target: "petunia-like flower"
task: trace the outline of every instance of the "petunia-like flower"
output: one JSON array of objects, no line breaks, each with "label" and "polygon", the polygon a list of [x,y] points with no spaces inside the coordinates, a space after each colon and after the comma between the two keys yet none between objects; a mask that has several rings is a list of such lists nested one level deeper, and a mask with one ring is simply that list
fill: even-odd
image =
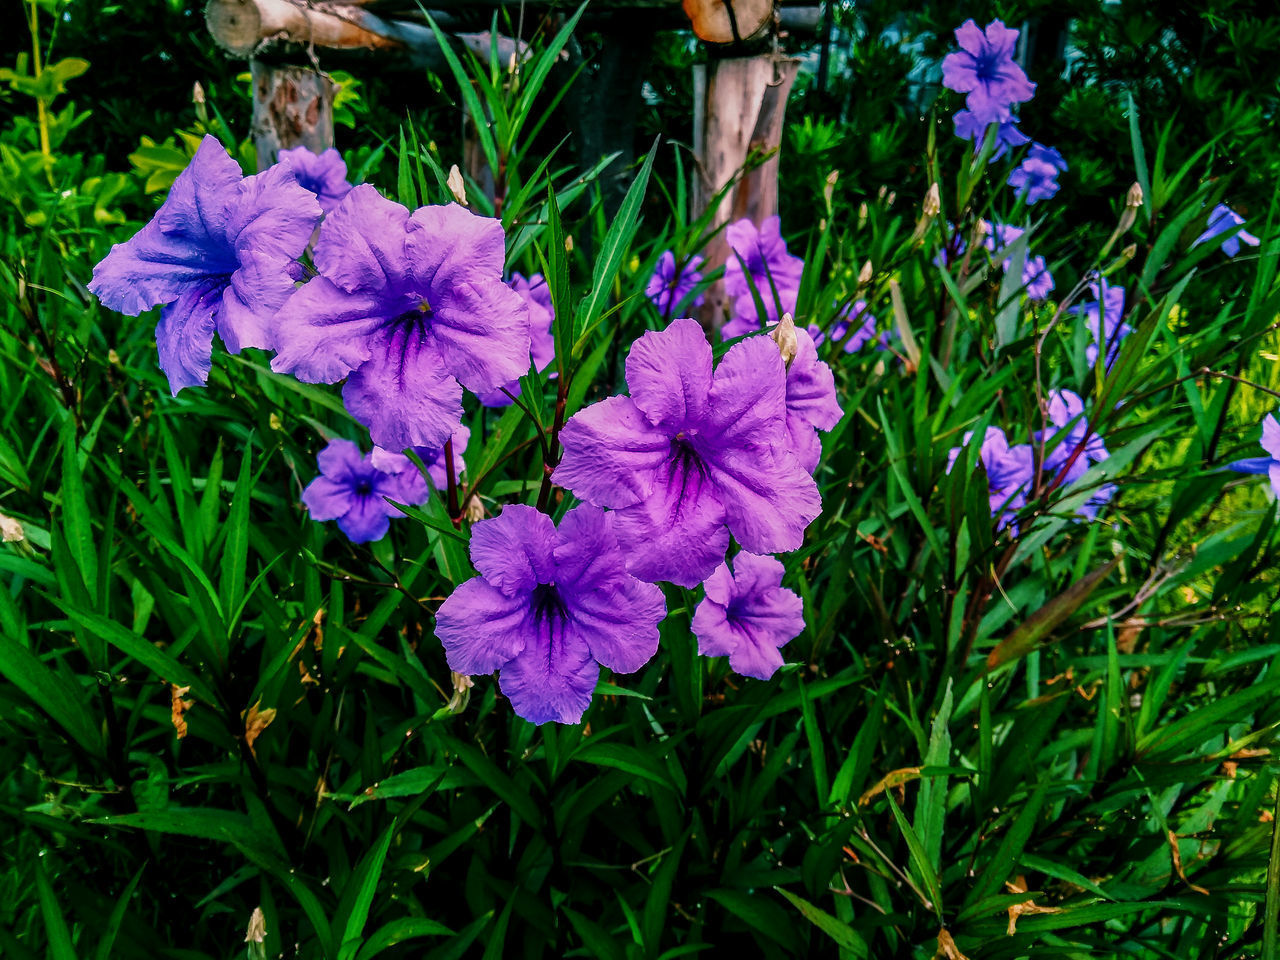
[{"label": "petunia-like flower", "polygon": [[295,148],[278,151],[278,161],[291,169],[300,185],[315,195],[322,209],[326,214],[333,210],[352,189],[352,184],[348,183],[346,165],[340,153],[335,148],[329,148],[317,155],[304,145]]},{"label": "petunia-like flower", "polygon": [[[1032,300],[1043,300],[1051,293],[1055,285],[1044,256],[1027,256],[1023,266],[1022,277],[1023,285]],[[986,226],[983,243],[986,250],[994,256],[998,254],[1020,237],[1026,231],[1015,226],[983,221]],[[1012,256],[1006,256],[1001,263],[1001,269],[1007,272],[1013,267]]]},{"label": "petunia-like flower", "polygon": [[[794,313],[804,266],[803,259],[789,253],[780,232],[780,216],[769,216],[758,230],[748,217],[727,226],[726,234],[730,249],[724,276],[726,295],[732,299],[731,321],[722,328],[723,339],[731,339],[754,331],[769,323],[776,323],[784,313]],[[752,293],[753,286],[763,305],[766,316],[760,317]]]},{"label": "petunia-like flower", "polygon": [[839,423],[843,415],[836,392],[833,374],[828,364],[818,359],[815,342],[807,331],[797,328],[795,332],[797,343],[796,353],[786,371],[786,424],[790,447],[806,471],[812,474],[816,469],[821,456],[821,443],[817,435],[817,430],[830,431]]},{"label": "petunia-like flower", "polygon": [[1272,489],[1276,496],[1280,498],[1280,424],[1274,414],[1269,414],[1263,420],[1260,444],[1269,456],[1236,461],[1228,464],[1228,468],[1237,472],[1267,475]]},{"label": "petunia-like flower", "polygon": [[[555,358],[555,347],[552,325],[555,317],[549,286],[541,273],[535,273],[528,278],[514,271],[508,284],[525,302],[529,310],[532,364],[540,374]],[[488,407],[508,407],[512,402],[511,396],[519,396],[522,391],[518,379],[496,389],[479,394],[480,403]]]},{"label": "petunia-like flower", "polygon": [[1105,344],[1107,371],[1113,365],[1119,353],[1121,341],[1133,332],[1133,328],[1123,321],[1125,306],[1125,289],[1121,286],[1113,286],[1104,279],[1091,282],[1089,288],[1096,300],[1072,308],[1068,311],[1084,315],[1091,338],[1086,347],[1086,357],[1090,367],[1096,366],[1101,344]]},{"label": "petunia-like flower", "polygon": [[946,88],[967,94],[966,105],[978,124],[1009,121],[1012,105],[1030,100],[1034,96],[1035,84],[1030,82],[1023,70],[1013,59],[1019,31],[1007,28],[1000,20],[993,21],[983,30],[971,18],[954,31],[961,50],[947,55],[942,62],[943,84]]},{"label": "petunia-like flower", "polygon": [[781,586],[784,568],[776,558],[739,552],[734,559],[732,571],[727,563],[721,564],[704,583],[705,597],[698,605],[692,619],[692,629],[698,641],[698,652],[704,656],[728,656],[731,669],[741,675],[767,681],[784,664],[779,649],[804,630],[803,602],[796,593]]},{"label": "petunia-like flower", "polygon": [[1045,457],[1044,468],[1051,478],[1066,468],[1062,485],[1068,485],[1081,478],[1091,465],[1105,460],[1110,456],[1101,435],[1089,430],[1084,414],[1083,399],[1073,391],[1062,389],[1051,392],[1047,408],[1047,419],[1053,429],[1037,434],[1037,442],[1047,443],[1056,439],[1056,445]]},{"label": "petunia-like flower", "polygon": [[[971,110],[960,110],[953,115],[956,136],[973,141],[975,154],[981,149],[990,123],[981,121]],[[993,161],[999,159],[1011,150],[1030,142],[1030,137],[1020,131],[1015,120],[1006,120],[998,123],[994,150],[991,157]]]},{"label": "petunia-like flower", "polygon": [[[1206,242],[1216,237],[1243,227],[1246,221],[1240,215],[1224,204],[1219,204],[1212,210],[1206,230],[1194,241],[1193,246]],[[1259,237],[1240,229],[1221,243],[1221,251],[1229,257],[1235,257],[1239,252],[1241,242],[1256,247],[1260,244]]]},{"label": "petunia-like flower", "polygon": [[[876,337],[877,318],[870,313],[865,301],[859,299],[848,305],[839,313],[839,317],[830,330],[830,337],[835,342],[844,342],[844,353],[855,353]],[[815,346],[821,346],[827,335],[817,324],[810,324],[807,328]],[[888,333],[880,335],[880,349],[887,347]],[[847,334],[852,324],[858,324],[852,335]]]},{"label": "petunia-like flower", "polygon": [[1061,188],[1057,181],[1058,174],[1067,170],[1067,163],[1059,151],[1035,142],[1021,164],[1010,173],[1007,183],[1015,189],[1020,197],[1025,196],[1029,206],[1041,200],[1052,198]]},{"label": "petunia-like flower", "polygon": [[[314,520],[336,520],[341,531],[353,542],[360,543],[381,539],[388,531],[390,518],[404,516],[402,512],[387,502],[387,497],[400,503],[414,505],[425,502],[429,494],[427,483],[416,468],[387,473],[376,465],[374,454],[362,455],[358,446],[350,441],[338,438],[333,440],[316,456],[321,474],[303,490],[302,499]],[[411,468],[411,462],[403,458]]]},{"label": "petunia-like flower", "polygon": [[703,277],[699,270],[704,258],[696,254],[678,267],[674,251],[667,250],[661,255],[645,288],[645,294],[664,318],[670,318],[676,309],[689,309],[703,305],[705,298],[701,293],[690,301],[689,296]]},{"label": "petunia-like flower", "polygon": [[601,664],[620,674],[637,671],[656,654],[665,605],[661,589],[628,575],[614,530],[614,517],[586,503],[568,511],[557,529],[550,518],[526,505],[507,505],[499,517],[474,524],[471,534],[471,559],[480,575],[460,585],[437,611],[435,633],[442,642],[451,671],[471,675],[499,672],[500,687],[519,716],[534,723],[578,723],[589,704]]},{"label": "petunia-like flower", "polygon": [[299,185],[290,169],[280,164],[247,179],[216,138],[206,135],[187,168],[176,178],[166,199],[151,221],[128,241],[115,245],[96,267],[89,288],[106,307],[134,317],[163,304],[156,332],[159,361],[174,395],[184,387],[205,385],[211,368],[212,342],[215,331],[233,354],[246,347],[274,348],[269,321],[294,290],[293,270],[322,214],[315,197]]},{"label": "petunia-like flower", "polygon": [[[1034,452],[1029,444],[1010,446],[1003,430],[989,426],[983,434],[979,457],[987,475],[989,494],[989,508],[992,516],[998,518],[997,530],[1013,523],[1017,511],[1027,504],[1027,495],[1034,481]],[[949,453],[947,470],[948,474],[955,465],[964,447],[968,447],[974,432],[968,432],[965,436],[961,447],[952,448]]]},{"label": "petunia-like flower", "polygon": [[697,321],[677,318],[664,331],[644,333],[631,347],[625,366],[630,397],[615,396],[589,406],[572,417],[559,435],[565,451],[552,479],[587,502],[616,510],[616,530],[632,575],[651,582],[666,580],[691,588],[706,578],[724,559],[731,533],[749,552],[763,554],[799,549],[806,526],[819,515],[821,504],[815,482],[787,447],[786,371],[777,345],[768,337],[751,337],[732,346],[712,373],[712,351]]},{"label": "petunia-like flower", "polygon": [[[448,484],[445,447],[430,448],[418,446],[410,449],[421,460],[427,471],[427,478],[436,490],[445,490]],[[388,474],[399,474],[407,471],[421,475],[417,466],[406,454],[375,446],[372,453],[372,462],[375,467]],[[465,451],[469,441],[470,429],[461,425],[452,437],[454,476],[459,477],[465,469]]]},{"label": "petunia-like flower", "polygon": [[499,220],[475,216],[456,204],[422,207],[412,213],[365,184],[356,186],[323,222],[313,253],[318,275],[295,292],[276,315],[276,354],[271,367],[307,382],[332,383],[347,377],[342,397],[348,411],[369,430],[375,444],[395,451],[415,446],[440,447],[460,425],[462,387],[483,393],[526,373],[531,349],[529,310],[523,298],[503,282],[504,238]]}]

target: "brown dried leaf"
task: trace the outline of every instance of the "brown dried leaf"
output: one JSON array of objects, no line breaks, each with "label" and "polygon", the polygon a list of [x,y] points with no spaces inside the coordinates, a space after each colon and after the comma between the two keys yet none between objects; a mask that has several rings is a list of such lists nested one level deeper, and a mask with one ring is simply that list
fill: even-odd
[{"label": "brown dried leaf", "polygon": [[[1024,915],[1061,913],[1061,908],[1053,907],[1042,907],[1035,904],[1033,900],[1029,900],[1020,903],[1014,904],[1007,908],[1008,918],[1007,934],[1011,936],[1015,935],[1018,918]],[[1017,894],[1026,893],[1029,888],[1024,876],[1019,875],[1015,881],[1006,881],[1005,885],[1009,892]]]},{"label": "brown dried leaf", "polygon": [[911,781],[919,778],[922,767],[910,767],[894,770],[887,774],[879,781],[862,794],[859,799],[859,806],[865,806],[876,796],[888,789],[902,786]]},{"label": "brown dried leaf", "polygon": [[175,730],[177,739],[183,739],[187,735],[188,726],[184,716],[195,702],[184,699],[191,686],[180,687],[175,684],[171,684],[171,720]]},{"label": "brown dried leaf", "polygon": [[259,710],[260,700],[241,715],[245,718],[245,730],[244,739],[252,755],[256,758],[255,741],[261,734],[274,720],[277,712],[275,708]]},{"label": "brown dried leaf", "polygon": [[1171,830],[1167,830],[1167,839],[1170,845],[1173,865],[1177,873],[1184,883],[1191,889],[1206,896],[1210,895],[1209,890],[1190,881],[1185,872],[1178,844],[1178,836]]},{"label": "brown dried leaf", "polygon": [[970,960],[959,949],[951,935],[944,927],[937,935],[937,950],[935,954],[935,960]]}]

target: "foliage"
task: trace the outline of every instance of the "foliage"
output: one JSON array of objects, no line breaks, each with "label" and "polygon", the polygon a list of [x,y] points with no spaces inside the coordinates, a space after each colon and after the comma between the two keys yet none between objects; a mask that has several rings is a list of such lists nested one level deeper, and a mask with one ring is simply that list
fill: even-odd
[{"label": "foliage", "polygon": [[[510,264],[551,276],[559,376],[525,378],[521,406],[467,409],[473,438],[462,488],[433,498],[379,542],[358,547],[299,507],[319,449],[334,434],[368,443],[332,391],[271,374],[265,353],[217,356],[208,388],[169,395],[148,322],[110,314],[84,292],[93,264],[132,232],[115,198],[142,204],[148,173],[109,173],[101,155],[74,152],[62,132],[93,121],[40,87],[49,149],[32,101],[3,136],[0,512],[23,532],[0,550],[0,851],[0,947],[7,957],[233,956],[257,907],[265,937],[249,955],[363,959],[377,956],[673,958],[703,952],[772,957],[1251,957],[1274,948],[1277,869],[1271,844],[1280,630],[1275,503],[1256,482],[1222,470],[1225,462],[1256,454],[1257,420],[1276,405],[1277,204],[1248,218],[1263,246],[1234,260],[1196,239],[1229,184],[1212,178],[1239,134],[1197,155],[1183,114],[1133,108],[1106,85],[1083,86],[1124,120],[1107,158],[1104,216],[1087,223],[1073,206],[1080,180],[1030,211],[1001,187],[1012,159],[990,164],[941,124],[873,123],[891,189],[836,195],[826,178],[845,147],[830,116],[796,124],[791,137],[822,160],[795,181],[791,247],[806,252],[796,320],[832,330],[839,307],[864,298],[892,349],[824,343],[846,416],[824,439],[822,510],[784,581],[804,598],[808,625],[771,681],[745,680],[698,654],[689,626],[698,593],[669,587],[659,656],[637,675],[602,679],[584,725],[535,727],[514,716],[491,678],[454,679],[433,634],[433,612],[470,570],[464,498],[567,509],[571,497],[543,482],[547,438],[567,415],[621,389],[627,344],[664,322],[641,293],[661,250],[701,250],[708,222],[689,208],[679,152],[658,144],[612,222],[593,201],[593,171],[570,171],[536,147],[538,87],[564,38],[540,46],[520,79],[464,57],[451,69],[481,127],[494,190],[472,179],[466,197],[504,220]],[[1112,455],[1070,488],[1041,483],[1014,527],[995,529],[975,443],[948,472],[948,451],[988,424],[1028,442],[1044,425],[1041,400],[1062,386],[1078,391]],[[1074,313],[1095,270],[1126,290],[1133,332],[1110,370],[1086,362],[1087,330]],[[409,124],[393,138],[384,190],[408,204],[449,201],[448,174],[420,131]],[[979,244],[982,217],[1030,228],[1020,248],[1048,256],[1058,287],[1049,302],[1030,301]],[[1095,521],[1075,511],[1105,481],[1120,489]],[[1117,232],[1131,181],[1143,183],[1144,206]],[[938,216],[919,209],[931,183],[941,187]],[[914,174],[896,166],[912,141]]]}]

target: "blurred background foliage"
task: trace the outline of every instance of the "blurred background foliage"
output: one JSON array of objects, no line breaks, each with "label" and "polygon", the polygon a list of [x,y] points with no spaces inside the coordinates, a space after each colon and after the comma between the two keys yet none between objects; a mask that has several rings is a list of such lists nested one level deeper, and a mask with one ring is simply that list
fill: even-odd
[{"label": "blurred background foliage", "polygon": [[[776,957],[1275,957],[1273,822],[1280,655],[1275,505],[1264,484],[1219,469],[1257,451],[1258,419],[1276,406],[1276,133],[1278,14],[1262,2],[870,4],[834,8],[830,75],[818,78],[813,48],[792,103],[782,162],[784,231],[808,264],[800,319],[830,327],[837,303],[864,295],[895,350],[831,354],[847,418],[824,442],[823,510],[786,581],[804,596],[810,627],[785,650],[790,665],[770,682],[745,681],[698,657],[687,623],[696,594],[672,589],[660,656],[640,674],[603,685],[584,726],[535,728],[513,716],[488,677],[456,690],[432,633],[432,611],[471,568],[439,499],[377,544],[357,548],[297,505],[325,436],[362,437],[331,392],[270,375],[263,354],[217,358],[209,389],[170,397],[156,363],[152,324],[102,311],[83,289],[94,263],[148,218],[200,134],[214,132],[252,169],[244,66],[212,51],[198,7],[182,3],[40,2],[40,53],[58,85],[39,88],[30,56],[5,63],[0,140],[0,512],[23,527],[0,560],[0,951],[7,957],[528,957],[672,958],[698,954]],[[963,230],[1007,202],[992,175],[962,204],[949,188],[969,153],[949,127],[958,98],[938,88],[938,64],[965,16],[1023,26],[1037,98],[1023,110],[1023,129],[1068,157],[1061,196],[1032,210],[1033,246],[1053,264],[1059,300],[1020,307],[1013,337],[998,332],[1006,299],[995,264],[960,273],[936,263],[943,217],[913,242],[921,197],[940,169],[946,215]],[[1059,492],[1017,537],[991,530],[982,473],[946,470],[947,450],[988,421],[1024,439],[1039,429],[1038,382],[1075,388],[1099,411],[1120,492],[1099,523],[1073,523],[1071,492]],[[661,321],[639,293],[659,252],[702,242],[683,189],[692,129],[689,66],[702,54],[685,33],[657,36],[635,146],[640,155],[662,133],[641,227],[609,292],[622,308],[592,339],[573,403],[620,390],[626,344]],[[353,173],[412,203],[446,198],[430,169],[462,154],[456,78],[384,72],[372,60],[344,59],[341,145]],[[576,291],[586,291],[609,224],[594,176],[566,153],[539,167],[569,130],[559,114],[509,146],[511,266],[532,273],[547,253],[545,187],[554,184],[575,242],[568,256]],[[1103,384],[1085,364],[1082,325],[1064,321],[1036,345],[1068,293],[1096,267],[1131,182],[1144,175],[1152,205],[1132,228],[1133,258],[1115,267],[1140,330]],[[541,469],[532,425],[515,409],[472,412],[468,472],[489,511],[527,497]],[[1189,245],[1220,198],[1247,216],[1265,245],[1234,260]],[[554,72],[547,88],[524,93],[545,110],[571,74]],[[244,941],[257,908],[264,939]],[[5,35],[24,37],[28,8]]]}]

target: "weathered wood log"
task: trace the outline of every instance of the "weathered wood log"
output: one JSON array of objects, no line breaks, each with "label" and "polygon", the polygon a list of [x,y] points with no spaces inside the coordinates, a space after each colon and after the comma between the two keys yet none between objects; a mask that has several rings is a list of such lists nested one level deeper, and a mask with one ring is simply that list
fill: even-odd
[{"label": "weathered wood log", "polygon": [[[738,178],[717,206],[710,230],[747,216],[758,225],[778,210],[778,167],[787,98],[797,74],[800,61],[772,54],[758,56],[715,60],[694,66],[694,141],[697,166],[694,188],[694,216],[706,211],[722,188]],[[700,318],[708,331],[717,330],[723,321],[726,300],[722,280],[708,290]],[[717,233],[704,251],[706,271],[724,265],[730,252],[724,230]],[[765,159],[742,172],[752,157]]]},{"label": "weathered wood log", "polygon": [[257,164],[260,172],[274,163],[280,150],[304,145],[317,154],[334,145],[333,102],[334,86],[327,77],[313,70],[294,66],[271,65],[255,60],[250,62],[253,98],[252,133],[257,151]]}]

